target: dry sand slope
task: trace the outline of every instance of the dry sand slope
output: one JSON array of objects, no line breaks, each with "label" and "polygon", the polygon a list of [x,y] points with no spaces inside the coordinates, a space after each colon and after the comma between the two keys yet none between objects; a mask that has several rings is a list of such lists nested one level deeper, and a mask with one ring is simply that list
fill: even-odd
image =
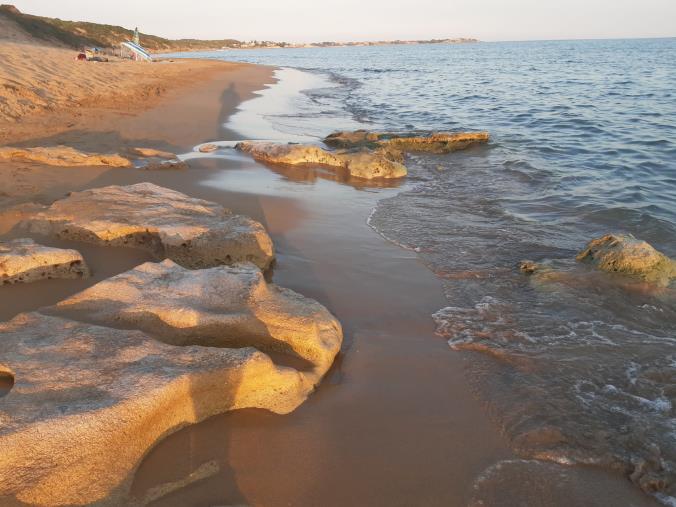
[{"label": "dry sand slope", "polygon": [[[38,45],[27,40],[3,37],[4,33],[0,37],[0,142],[12,139],[34,137],[35,130],[43,130],[52,124],[64,126],[74,122],[89,108],[113,108],[119,111],[133,111],[149,107],[157,103],[157,99],[171,90],[207,79],[214,71],[224,69],[224,62],[193,61],[161,62],[148,63],[117,60],[108,62],[82,62],[75,59],[77,54],[74,50]],[[58,122],[41,118],[45,112],[61,113]]]}]

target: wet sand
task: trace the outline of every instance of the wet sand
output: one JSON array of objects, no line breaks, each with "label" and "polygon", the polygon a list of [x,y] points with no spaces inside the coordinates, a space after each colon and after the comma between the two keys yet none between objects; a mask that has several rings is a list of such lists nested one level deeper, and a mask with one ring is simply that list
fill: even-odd
[{"label": "wet sand", "polygon": [[[192,160],[189,171],[80,170],[41,168],[22,163],[40,201],[48,202],[69,190],[149,181],[218,203],[261,221],[270,232],[278,252],[277,264],[269,276],[277,283],[320,301],[343,323],[346,341],[336,364],[314,395],[294,413],[282,417],[254,409],[222,415],[183,429],[158,444],[138,468],[132,493],[139,499],[158,488],[168,492],[153,505],[376,505],[467,505],[476,493],[471,486],[481,473],[499,461],[516,458],[487,415],[489,411],[474,398],[463,374],[463,364],[475,356],[451,351],[445,341],[435,335],[431,314],[445,305],[439,282],[413,254],[385,241],[365,224],[376,200],[397,193],[397,188],[363,188],[312,176],[308,171],[271,170],[249,160],[203,160]],[[104,150],[121,143],[183,152],[200,142],[233,137],[220,126],[239,101],[251,97],[254,89],[273,81],[270,69],[246,67],[242,71],[247,77],[227,72],[208,82],[177,93],[151,110],[131,117],[102,119],[96,131],[67,132],[50,137],[48,141]],[[25,286],[13,292],[1,318],[49,304],[135,264],[145,255],[131,250],[122,252],[78,245],[93,268],[95,278],[76,282],[49,281]],[[606,505],[613,494],[616,505],[650,505],[649,500],[620,477],[596,469],[572,486],[591,505]],[[507,482],[489,482],[497,493],[488,505],[568,505],[568,490],[558,491],[543,474],[540,491],[519,492],[522,477],[514,473]],[[10,196],[12,203],[34,199],[29,191]],[[41,185],[40,176],[49,172],[58,186]],[[0,177],[7,177],[13,167],[0,167]],[[45,145],[45,139],[34,139],[26,144]],[[0,293],[3,303],[11,294]]]}]

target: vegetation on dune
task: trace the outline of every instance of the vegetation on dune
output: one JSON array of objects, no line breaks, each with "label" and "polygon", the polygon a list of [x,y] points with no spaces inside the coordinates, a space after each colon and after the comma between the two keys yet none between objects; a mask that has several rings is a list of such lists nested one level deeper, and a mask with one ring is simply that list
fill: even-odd
[{"label": "vegetation on dune", "polygon": [[[120,42],[133,39],[133,30],[118,26],[87,22],[71,21],[25,14],[12,5],[0,5],[0,14],[14,22],[26,32],[37,39],[56,44],[77,49],[86,46],[106,48],[118,46]],[[190,39],[172,40],[156,36],[140,33],[140,44],[151,51],[168,51],[210,49],[225,47],[237,47],[241,44],[234,39],[214,40],[204,40]]]}]

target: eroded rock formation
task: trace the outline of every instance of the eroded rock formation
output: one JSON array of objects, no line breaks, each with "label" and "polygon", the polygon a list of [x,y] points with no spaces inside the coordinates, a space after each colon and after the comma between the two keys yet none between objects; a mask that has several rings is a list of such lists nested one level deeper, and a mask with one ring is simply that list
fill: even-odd
[{"label": "eroded rock formation", "polygon": [[21,229],[34,233],[99,244],[140,248],[151,252],[159,258],[169,258],[186,267],[198,268],[249,261],[265,270],[274,258],[272,242],[262,225],[250,218],[235,214],[219,205],[208,201],[191,198],[181,193],[149,183],[140,183],[128,186],[112,186],[72,193],[68,197],[32,214],[17,225]]},{"label": "eroded rock formation", "polygon": [[629,234],[610,234],[594,239],[588,243],[584,250],[577,255],[576,260],[584,262],[590,262],[602,271],[622,273],[637,276],[647,281],[654,282],[660,285],[667,285],[676,275],[676,262],[655,249],[649,243],[637,239]]},{"label": "eroded rock formation", "polygon": [[[321,305],[291,291],[266,283],[258,269],[249,265],[189,271],[166,259],[162,264],[148,263],[101,283],[45,311],[21,315],[0,326],[0,371],[13,375],[14,387],[0,400],[0,478],[0,498],[40,505],[126,504],[131,479],[142,458],[158,440],[181,427],[225,411],[247,407],[265,408],[278,413],[289,413],[305,399],[330,366],[341,345],[342,331],[336,319]],[[277,365],[261,349],[299,357],[308,367],[297,368]]]},{"label": "eroded rock formation", "polygon": [[11,147],[0,147],[0,160],[18,160],[38,163],[55,166],[74,167],[79,166],[106,166],[122,168],[127,168],[133,166],[132,162],[128,159],[117,154],[97,154],[81,152],[71,147],[65,146],[53,146],[51,147],[19,148]]},{"label": "eroded rock formation", "polygon": [[400,178],[406,176],[407,170],[405,166],[399,162],[388,157],[384,152],[364,150],[350,151],[346,150],[336,151],[329,151],[315,145],[297,144],[286,144],[267,142],[246,141],[237,144],[236,148],[251,155],[254,159],[272,164],[303,165],[316,164],[346,170],[352,177],[366,179],[383,179]]},{"label": "eroded rock formation", "polygon": [[364,147],[374,149],[385,149],[389,151],[410,152],[422,151],[436,153],[447,153],[464,149],[471,145],[488,142],[490,135],[486,132],[443,133],[423,132],[395,133],[374,132],[363,130],[347,131],[333,133],[324,139],[326,145],[341,148],[347,148]]},{"label": "eroded rock formation", "polygon": [[282,353],[300,358],[317,370],[319,376],[323,375],[330,365],[340,346],[340,325],[323,306],[290,290],[266,283],[260,270],[251,264],[244,264],[192,271],[184,268],[169,260],[158,263],[146,263],[132,270],[104,281],[60,303],[49,310],[50,314],[75,316],[89,322],[104,325],[119,325],[151,333],[164,342],[174,345],[200,344],[206,346],[238,348],[254,344],[261,351]]},{"label": "eroded rock formation", "polygon": [[81,278],[89,276],[89,269],[81,254],[75,250],[54,248],[37,244],[32,239],[24,238],[0,243],[0,284],[25,283],[54,278]]}]

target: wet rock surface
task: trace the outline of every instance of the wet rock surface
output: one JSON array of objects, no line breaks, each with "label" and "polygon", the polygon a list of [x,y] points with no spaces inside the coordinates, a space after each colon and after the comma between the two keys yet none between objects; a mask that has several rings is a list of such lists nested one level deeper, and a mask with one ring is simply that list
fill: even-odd
[{"label": "wet rock surface", "polygon": [[599,269],[608,272],[616,272],[640,277],[648,281],[655,282],[660,285],[667,285],[676,275],[676,262],[659,252],[646,242],[637,239],[629,234],[609,234],[589,242],[584,250],[577,255],[576,260],[583,262],[589,262]]},{"label": "wet rock surface", "polygon": [[272,241],[261,224],[245,216],[237,215],[215,203],[189,197],[184,194],[149,183],[140,183],[128,186],[112,186],[76,192],[44,209],[33,213],[17,225],[19,229],[38,234],[55,236],[66,239],[113,246],[126,246],[150,251],[159,258],[169,258],[184,266],[191,268],[207,267],[244,261],[252,262],[262,269],[268,268],[274,257]]},{"label": "wet rock surface", "polygon": [[[343,332],[337,320],[321,305],[294,292],[266,283],[259,269],[250,264],[191,271],[167,259],[160,263],[147,263],[98,284],[40,313],[22,314],[0,326],[0,371],[12,379],[13,385],[0,400],[0,447],[4,450],[0,465],[0,501],[16,501],[39,505],[128,504],[129,487],[136,467],[156,442],[170,433],[219,413],[246,407],[263,408],[281,414],[290,412],[303,402],[328,370],[341,346]],[[303,363],[302,368],[279,365],[265,352],[295,357]]]},{"label": "wet rock surface", "polygon": [[89,276],[89,269],[81,254],[75,250],[54,248],[37,244],[31,239],[23,238],[5,242],[0,242],[0,284],[26,283],[55,278],[84,278]]},{"label": "wet rock surface", "polygon": [[373,132],[365,130],[345,131],[333,133],[324,139],[325,144],[332,147],[345,148],[365,147],[373,149],[378,148],[403,152],[415,152],[448,153],[464,149],[472,145],[489,142],[489,134],[484,132],[439,133],[433,132],[404,132],[400,133],[386,132]]},{"label": "wet rock surface", "polygon": [[405,177],[407,173],[406,167],[400,162],[381,151],[371,151],[364,149],[353,151],[344,150],[340,151],[329,151],[315,145],[299,144],[286,144],[266,142],[245,141],[237,144],[236,149],[249,154],[256,160],[273,164],[298,165],[322,165],[347,171],[351,177],[366,179],[389,179]]}]

